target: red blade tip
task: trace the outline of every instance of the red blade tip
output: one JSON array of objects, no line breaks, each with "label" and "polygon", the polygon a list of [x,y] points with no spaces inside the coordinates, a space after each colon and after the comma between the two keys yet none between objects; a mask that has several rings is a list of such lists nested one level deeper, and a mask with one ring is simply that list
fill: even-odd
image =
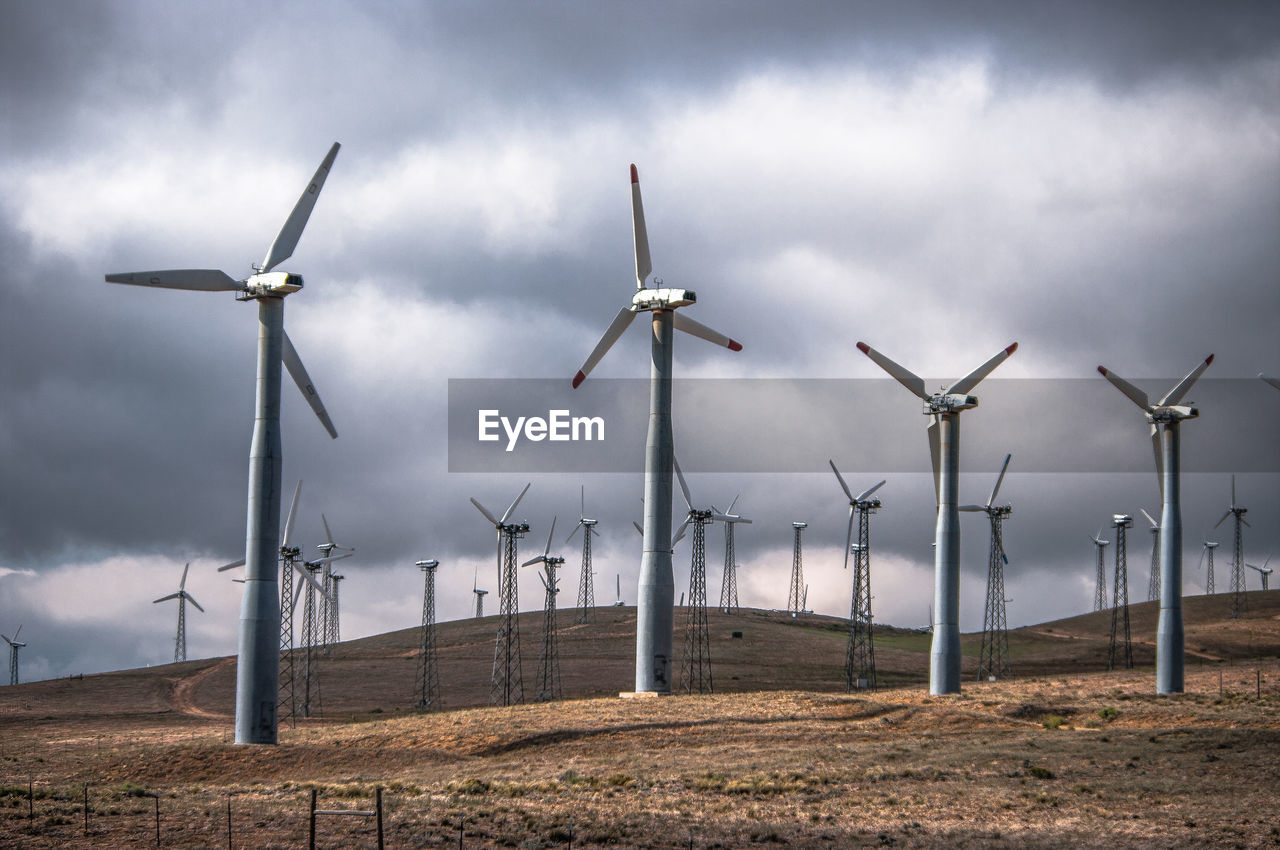
[{"label": "red blade tip", "polygon": [[741,351],[743,347],[742,344],[734,340],[730,339],[728,347],[731,351]]},{"label": "red blade tip", "polygon": [[630,166],[630,171],[631,181],[633,184],[638,183],[638,174],[636,166],[632,163]]},{"label": "red blade tip", "polygon": [[1208,365],[1212,363],[1214,359],[1215,355],[1214,354],[1210,354],[1206,360],[1205,362],[1207,366]]},{"label": "red blade tip", "polygon": [[578,371],[572,381],[572,388],[576,389],[585,379],[586,375],[581,371]]},{"label": "red blade tip", "polygon": [[865,343],[860,341],[856,343],[856,347],[865,354],[869,354],[869,346]]},{"label": "red blade tip", "polygon": [[1108,373],[1108,370],[1103,366],[1099,365],[1096,370],[1105,377]]},{"label": "red blade tip", "polygon": [[1010,354],[1010,355],[1016,351],[1019,343],[1015,342],[1005,349],[1006,354]]}]

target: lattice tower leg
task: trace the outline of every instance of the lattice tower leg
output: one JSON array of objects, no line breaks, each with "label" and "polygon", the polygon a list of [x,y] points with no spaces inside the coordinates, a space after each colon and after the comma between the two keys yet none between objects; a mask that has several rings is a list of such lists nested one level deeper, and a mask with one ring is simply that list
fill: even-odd
[{"label": "lattice tower leg", "polygon": [[[1112,614],[1108,658],[1108,670],[1114,670],[1118,663],[1123,663],[1126,669],[1132,669],[1133,665],[1127,585],[1127,546],[1125,526],[1119,524],[1116,528],[1115,572],[1114,578]],[[1119,645],[1119,640],[1123,640],[1123,649]]]},{"label": "lattice tower leg", "polygon": [[301,716],[310,717],[320,712],[320,690],[318,672],[320,629],[315,587],[307,581],[303,596],[303,642],[302,663],[303,693]]},{"label": "lattice tower leg", "polygon": [[1104,548],[1095,544],[1096,556],[1096,585],[1094,611],[1101,611],[1107,609],[1106,574],[1106,568],[1104,556]]},{"label": "lattice tower leg", "polygon": [[281,616],[280,649],[281,655],[278,700],[278,711],[280,720],[287,716],[293,726],[296,726],[295,658],[293,643],[294,577],[295,568],[292,556],[286,556],[282,561],[280,605]]},{"label": "lattice tower leg", "polygon": [[845,673],[847,690],[877,687],[872,626],[873,622],[871,599],[869,530],[869,508],[858,507],[858,548],[854,553],[853,587],[851,597],[850,629],[846,657]]},{"label": "lattice tower leg", "polygon": [[681,689],[689,693],[713,693],[713,685],[707,616],[705,542],[705,528],[708,521],[700,518],[693,522],[693,534],[689,602],[687,609],[685,656],[682,672]]},{"label": "lattice tower leg", "polygon": [[507,706],[524,702],[520,649],[520,639],[518,618],[517,559],[517,534],[506,530],[502,535],[503,547],[503,559],[499,590],[499,625],[495,645],[495,652],[491,680],[490,704]]},{"label": "lattice tower leg", "polygon": [[735,524],[731,522],[725,522],[725,557],[720,598],[720,608],[725,614],[738,613],[738,589],[736,572],[735,531]]},{"label": "lattice tower leg", "polygon": [[1206,592],[1209,596],[1215,594],[1214,577],[1214,549],[1210,547],[1207,551],[1207,557]]},{"label": "lattice tower leg", "polygon": [[1002,537],[1002,517],[998,515],[989,515],[991,522],[987,592],[984,613],[983,639],[978,668],[978,681],[997,680],[1008,676],[1010,672],[1008,644],[1004,573],[1004,557]]},{"label": "lattice tower leg", "polygon": [[802,528],[796,526],[794,537],[793,558],[787,606],[793,617],[798,616],[803,606],[804,596],[804,587],[802,557],[802,543],[801,536]]},{"label": "lattice tower leg", "polygon": [[591,527],[583,525],[583,541],[582,568],[580,576],[578,598],[576,607],[580,610],[578,623],[588,623],[590,609],[595,606],[592,564],[591,543]]},{"label": "lattice tower leg", "polygon": [[441,708],[442,702],[438,670],[438,658],[436,640],[435,593],[435,567],[424,568],[424,589],[419,651],[419,661],[415,683],[415,695],[417,708],[424,710],[435,710]]},{"label": "lattice tower leg", "polygon": [[1232,596],[1232,618],[1237,619],[1246,612],[1247,604],[1245,593],[1244,559],[1242,541],[1242,517],[1239,512],[1234,514],[1234,556],[1231,570],[1230,589]]},{"label": "lattice tower leg", "polygon": [[537,699],[543,702],[561,698],[556,597],[553,568],[546,568],[547,588],[544,601],[544,616],[542,642],[539,660],[539,670],[537,682]]},{"label": "lattice tower leg", "polygon": [[185,611],[185,598],[179,596],[178,603],[178,616],[177,631],[175,643],[174,662],[186,661]]}]

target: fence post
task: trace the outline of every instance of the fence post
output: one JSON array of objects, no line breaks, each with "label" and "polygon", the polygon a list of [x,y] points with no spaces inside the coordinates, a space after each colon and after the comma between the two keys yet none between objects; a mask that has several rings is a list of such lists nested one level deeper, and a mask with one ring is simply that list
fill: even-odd
[{"label": "fence post", "polygon": [[29,809],[28,818],[32,820],[34,816],[33,805],[33,778],[29,778],[28,797]]},{"label": "fence post", "polygon": [[309,845],[308,843],[309,850],[315,850],[316,814],[317,790],[313,788],[310,795],[310,808]]},{"label": "fence post", "polygon": [[1260,699],[1261,693],[1261,673],[1260,668],[1256,668],[1255,672],[1256,674],[1256,697]]},{"label": "fence post", "polygon": [[378,850],[384,850],[383,811],[383,790],[380,786],[376,788],[376,810],[377,832],[377,842]]},{"label": "fence post", "polygon": [[88,837],[89,831],[89,820],[88,797],[88,783],[84,784],[83,803],[84,835]]},{"label": "fence post", "polygon": [[227,844],[228,850],[232,850],[232,821],[231,798],[231,793],[227,793],[227,838],[228,842]]},{"label": "fence post", "polygon": [[461,816],[460,819],[459,825],[458,846],[459,850],[463,850],[464,827],[465,821],[465,816]]},{"label": "fence post", "polygon": [[155,809],[156,839],[156,846],[161,847],[161,831],[160,820],[159,797],[159,792],[154,793]]}]

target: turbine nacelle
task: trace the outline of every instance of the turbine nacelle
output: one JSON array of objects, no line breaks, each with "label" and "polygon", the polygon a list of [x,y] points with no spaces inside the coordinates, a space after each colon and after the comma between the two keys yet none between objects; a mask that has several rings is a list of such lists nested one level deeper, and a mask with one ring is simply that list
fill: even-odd
[{"label": "turbine nacelle", "polygon": [[969,395],[956,393],[939,393],[924,400],[924,413],[933,415],[953,413],[978,407],[978,398]]},{"label": "turbine nacelle", "polygon": [[1198,408],[1187,405],[1170,405],[1168,406],[1153,406],[1148,412],[1147,420],[1153,423],[1164,423],[1177,422],[1198,417],[1199,413]]},{"label": "turbine nacelle", "polygon": [[639,289],[633,296],[631,310],[635,312],[662,310],[668,310],[691,305],[696,303],[697,297],[694,291],[672,288],[665,288],[649,289]]},{"label": "turbine nacelle", "polygon": [[262,297],[281,297],[301,290],[304,284],[302,276],[284,272],[260,272],[252,275],[243,282],[245,298]]}]

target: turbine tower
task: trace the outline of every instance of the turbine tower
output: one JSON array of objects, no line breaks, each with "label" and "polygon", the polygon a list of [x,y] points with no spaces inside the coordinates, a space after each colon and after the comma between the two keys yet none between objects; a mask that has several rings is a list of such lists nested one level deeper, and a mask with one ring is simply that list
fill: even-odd
[{"label": "turbine tower", "polygon": [[595,605],[592,565],[592,555],[591,536],[600,534],[595,528],[599,520],[585,517],[585,487],[580,492],[580,520],[565,541],[566,545],[581,527],[583,531],[583,547],[578,597],[576,606],[580,612],[578,623],[588,623],[589,612]]},{"label": "turbine tower", "polygon": [[934,620],[930,672],[930,694],[959,693],[961,678],[961,653],[959,623],[960,535],[957,504],[959,460],[959,413],[977,406],[978,400],[968,393],[1017,349],[1017,342],[1013,343],[972,372],[941,392],[929,394],[922,379],[862,342],[856,346],[890,375],[924,402],[924,413],[931,418],[928,430],[938,509],[935,532],[935,555]]},{"label": "turbine tower", "polygon": [[727,521],[727,515],[719,513],[714,507],[707,509],[695,508],[692,504],[690,492],[679,465],[673,458],[673,464],[688,511],[686,518],[677,533],[676,540],[680,539],[689,526],[693,527],[690,576],[689,603],[686,614],[685,648],[680,687],[685,693],[710,693],[714,691],[710,649],[709,630],[707,621],[705,529],[712,521]]},{"label": "turbine tower", "polygon": [[637,171],[634,164],[630,167],[637,290],[629,305],[622,307],[573,380],[574,388],[580,384],[640,312],[652,313],[650,411],[645,459],[643,548],[638,587],[635,692],[670,693],[672,686],[671,674],[674,614],[674,581],[669,542],[671,529],[673,450],[671,414],[673,328],[738,352],[742,344],[677,312],[678,308],[695,304],[697,295],[692,291],[672,288],[645,288],[652,266]]},{"label": "turbine tower", "polygon": [[346,576],[332,572],[330,576],[331,584],[331,591],[327,599],[330,617],[330,621],[327,627],[326,642],[325,650],[328,655],[334,645],[341,642],[340,631],[340,582],[344,580]]},{"label": "turbine tower", "polygon": [[1110,541],[1101,538],[1101,526],[1098,533],[1090,538],[1095,545],[1096,555],[1096,573],[1094,607],[1095,612],[1105,610],[1108,605],[1106,589],[1106,570],[1104,552],[1105,546],[1109,545]]},{"label": "turbine tower", "polygon": [[10,686],[19,684],[19,650],[28,644],[20,641],[19,637],[22,626],[20,624],[12,638],[2,635],[0,637],[10,646],[9,659],[9,682]]},{"label": "turbine tower", "polygon": [[324,592],[321,601],[321,629],[320,644],[323,655],[329,655],[331,646],[339,641],[339,620],[338,593],[330,565],[332,555],[335,550],[345,552],[349,555],[355,552],[355,548],[335,543],[324,514],[322,513],[322,524],[325,531],[326,541],[316,546],[325,556],[318,562],[323,565],[321,583]]},{"label": "turbine tower", "polygon": [[1151,403],[1147,394],[1102,366],[1097,367],[1099,372],[1142,410],[1151,426],[1151,435],[1162,499],[1161,538],[1161,589],[1156,652],[1157,692],[1161,694],[1180,693],[1184,690],[1185,649],[1182,610],[1182,537],[1180,495],[1180,455],[1179,438],[1181,421],[1198,417],[1198,410],[1190,403],[1181,403],[1194,383],[1213,361],[1212,353],[1205,361],[1190,372],[1155,404]]},{"label": "turbine tower", "polygon": [[720,609],[726,614],[737,614],[739,605],[735,540],[735,526],[740,523],[751,524],[753,521],[732,513],[739,496],[735,496],[728,509],[722,514],[725,533],[725,553],[720,600]]},{"label": "turbine tower", "polygon": [[1237,620],[1246,608],[1244,562],[1242,539],[1242,525],[1252,527],[1243,516],[1248,509],[1236,503],[1235,477],[1233,473],[1231,481],[1231,501],[1230,506],[1215,526],[1216,529],[1229,517],[1234,517],[1234,552],[1230,578],[1230,592],[1232,596],[1232,618]]},{"label": "turbine tower", "polygon": [[[869,514],[881,506],[880,500],[871,496],[886,483],[884,479],[855,497],[831,459],[829,464],[849,502],[849,515],[843,568],[848,569],[849,553],[853,551],[855,564],[852,584],[849,637],[846,658],[846,687],[848,691],[876,687],[876,675],[874,653],[870,574]],[[858,542],[852,540],[856,513],[858,529]]]},{"label": "turbine tower", "polygon": [[185,608],[188,601],[204,614],[204,610],[192,595],[185,591],[185,584],[189,570],[189,562],[185,565],[178,591],[154,600],[153,605],[173,599],[178,599],[178,612],[177,629],[174,648],[174,662],[183,662],[187,661],[185,622]]},{"label": "turbine tower", "polygon": [[436,623],[435,608],[435,573],[439,563],[437,559],[416,561],[416,566],[424,573],[424,588],[418,666],[414,690],[417,708],[421,710],[435,710],[442,706],[441,690],[438,669],[438,659],[435,630]]},{"label": "turbine tower", "polygon": [[1011,454],[1007,454],[991,495],[985,505],[966,505],[959,507],[960,512],[985,512],[990,520],[991,533],[989,549],[987,591],[984,612],[983,637],[977,673],[977,681],[995,681],[1011,674],[1008,642],[1004,570],[1008,560],[1003,548],[1002,521],[1013,513],[1011,505],[995,505],[995,500],[1011,459]]},{"label": "turbine tower", "polygon": [[1273,573],[1273,568],[1267,567],[1271,558],[1269,554],[1261,567],[1251,564],[1246,564],[1247,567],[1256,571],[1260,574],[1261,584],[1261,589],[1265,591],[1269,590],[1269,576]]},{"label": "turbine tower", "polygon": [[1151,525],[1152,543],[1151,563],[1149,571],[1148,596],[1148,601],[1155,601],[1159,599],[1160,583],[1159,577],[1160,573],[1159,566],[1159,540],[1160,530],[1158,522],[1144,509],[1140,508],[1141,512]]},{"label": "turbine tower", "polygon": [[793,561],[790,575],[787,608],[792,618],[796,618],[803,610],[805,601],[805,587],[803,579],[802,544],[802,530],[807,527],[807,522],[795,521],[793,525],[794,532],[793,555]]},{"label": "turbine tower", "polygon": [[558,699],[562,696],[560,677],[556,596],[559,592],[555,571],[564,565],[565,558],[549,554],[556,521],[554,517],[543,554],[522,563],[522,567],[541,563],[545,570],[538,575],[544,587],[544,620],[537,681],[537,701],[548,701]]},{"label": "turbine tower", "polygon": [[1214,570],[1214,550],[1221,544],[1218,542],[1211,542],[1207,540],[1203,542],[1203,547],[1201,559],[1201,565],[1204,565],[1206,554],[1208,559],[1206,577],[1206,595],[1212,595],[1215,593]]},{"label": "turbine tower", "polygon": [[508,522],[514,511],[530,486],[529,482],[499,520],[474,498],[469,499],[498,532],[499,606],[499,623],[495,644],[495,652],[491,678],[490,704],[507,706],[524,701],[518,616],[517,555],[517,541],[529,531],[529,524]]},{"label": "turbine tower", "polygon": [[242,597],[238,646],[235,735],[236,743],[277,743],[278,636],[280,616],[276,571],[277,541],[281,503],[280,368],[282,361],[332,438],[337,433],[297,353],[284,330],[284,297],[303,288],[302,276],[272,270],[293,253],[340,147],[334,143],[269,249],[260,269],[240,282],[220,270],[194,269],[107,274],[106,282],[188,290],[237,292],[237,300],[258,302],[259,325],[254,429],[250,453],[246,545],[246,582]]},{"label": "turbine tower", "polygon": [[1133,669],[1127,582],[1127,541],[1126,530],[1132,526],[1132,516],[1124,514],[1116,514],[1113,518],[1113,525],[1116,531],[1115,570],[1113,584],[1113,598],[1107,670],[1114,670],[1118,662],[1117,634],[1119,622],[1123,621],[1123,660],[1125,669]]}]

